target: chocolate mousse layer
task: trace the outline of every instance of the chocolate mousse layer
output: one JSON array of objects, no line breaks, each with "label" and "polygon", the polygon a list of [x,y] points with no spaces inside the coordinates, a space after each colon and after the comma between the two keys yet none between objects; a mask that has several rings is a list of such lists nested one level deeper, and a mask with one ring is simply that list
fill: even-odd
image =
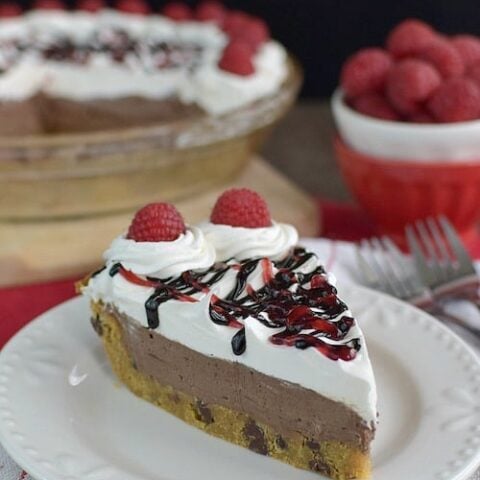
[{"label": "chocolate mousse layer", "polygon": [[57,98],[53,98],[40,94],[26,100],[20,101],[0,102],[0,114],[3,119],[9,119],[0,123],[0,136],[76,133],[119,129],[117,128],[139,127],[154,124],[159,124],[197,118],[205,114],[198,106],[185,104],[174,98],[170,98],[158,100],[139,97],[128,97],[110,100],[106,99],[87,101],[75,101]]},{"label": "chocolate mousse layer", "polygon": [[168,385],[181,392],[201,400],[201,415],[207,418],[211,417],[210,406],[219,405],[241,412],[261,423],[271,427],[286,439],[299,432],[311,440],[311,448],[323,441],[335,441],[348,444],[366,453],[374,434],[373,426],[369,425],[355,412],[343,403],[333,401],[313,391],[292,383],[268,376],[241,364],[203,355],[142,326],[132,319],[113,311],[114,315],[121,325],[123,340],[135,367],[141,373],[151,377],[163,385]]},{"label": "chocolate mousse layer", "polygon": [[44,108],[42,104],[43,100],[39,95],[26,100],[20,101],[4,101],[0,102],[0,117],[2,120],[0,123],[0,136],[17,136],[43,134],[45,130],[42,114]]},{"label": "chocolate mousse layer", "polygon": [[139,127],[148,125],[179,121],[196,118],[205,115],[203,111],[195,105],[187,105],[174,98],[158,100],[139,97],[125,97],[111,100],[106,99],[86,101],[81,102],[57,98],[50,98],[43,104],[49,107],[42,112],[43,125],[46,133],[71,133],[108,130],[131,127]]}]

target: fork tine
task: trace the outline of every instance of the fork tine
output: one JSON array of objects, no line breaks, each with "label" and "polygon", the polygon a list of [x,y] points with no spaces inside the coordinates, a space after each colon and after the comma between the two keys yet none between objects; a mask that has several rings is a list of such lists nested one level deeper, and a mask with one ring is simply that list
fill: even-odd
[{"label": "fork tine", "polygon": [[389,252],[394,259],[396,263],[402,271],[403,273],[407,273],[407,271],[404,262],[403,256],[401,252],[391,239],[387,236],[383,236],[381,239],[383,245],[386,251]]},{"label": "fork tine", "polygon": [[409,249],[413,256],[418,269],[419,273],[421,277],[428,286],[432,286],[436,281],[436,276],[432,272],[428,264],[427,258],[424,253],[421,247],[416,233],[412,225],[407,225],[405,230]]},{"label": "fork tine", "polygon": [[402,299],[407,300],[423,298],[425,288],[414,268],[406,266],[404,256],[389,237],[385,236],[380,238],[374,237],[369,240],[365,239],[356,248],[357,261],[366,283],[372,287]]},{"label": "fork tine", "polygon": [[452,225],[444,215],[440,215],[438,219],[443,232],[449,244],[450,249],[455,256],[459,266],[457,274],[460,276],[468,274],[474,274],[476,271],[472,259],[467,251],[458,235]]},{"label": "fork tine", "polygon": [[379,239],[375,237],[371,239],[371,241],[375,249],[379,252],[381,252],[384,261],[382,263],[382,269],[387,279],[389,279],[395,296],[401,298],[405,298],[408,294],[408,290],[405,286],[404,283],[398,274],[391,257],[388,252],[384,247],[383,242]]},{"label": "fork tine", "polygon": [[378,281],[377,286],[380,290],[384,291],[392,295],[395,295],[395,289],[388,275],[386,275],[383,269],[378,260],[373,243],[366,239],[361,242],[363,250],[367,252],[368,256],[370,259],[370,265],[371,269],[375,272],[376,277]]},{"label": "fork tine", "polygon": [[450,257],[449,253],[444,240],[441,234],[437,223],[434,218],[430,217],[426,220],[429,229],[431,234],[439,252],[440,252],[440,258],[446,261],[448,261]]},{"label": "fork tine", "polygon": [[428,259],[435,262],[438,260],[436,252],[433,244],[429,235],[428,230],[424,221],[422,220],[417,220],[415,223],[421,242],[423,246],[426,251]]},{"label": "fork tine", "polygon": [[429,231],[437,250],[440,253],[436,257],[438,261],[439,270],[444,280],[448,280],[455,273],[453,267],[448,249],[443,236],[441,233],[437,223],[433,217],[429,217],[426,221]]},{"label": "fork tine", "polygon": [[381,239],[375,237],[371,239],[371,243],[374,249],[381,256],[382,262],[376,259],[379,271],[381,270],[385,279],[388,284],[393,295],[399,298],[409,298],[409,289],[403,277],[399,272],[398,263],[391,255]]},{"label": "fork tine", "polygon": [[444,277],[444,272],[442,271],[442,267],[434,245],[429,234],[428,229],[425,222],[421,220],[416,220],[416,226],[419,233],[421,242],[423,245],[424,249],[427,253],[427,265],[429,265],[432,276],[432,281],[436,284],[442,281]]},{"label": "fork tine", "polygon": [[411,296],[423,291],[423,286],[415,273],[409,270],[406,265],[406,261],[402,253],[391,239],[387,236],[383,236],[381,239],[384,248],[388,254],[392,264],[392,268],[396,268],[400,273],[401,283],[406,295]]},{"label": "fork tine", "polygon": [[379,288],[381,283],[381,282],[377,274],[371,267],[369,263],[362,252],[362,248],[364,244],[362,240],[362,247],[357,245],[355,250],[357,263],[359,270],[365,281],[368,285],[374,288]]}]

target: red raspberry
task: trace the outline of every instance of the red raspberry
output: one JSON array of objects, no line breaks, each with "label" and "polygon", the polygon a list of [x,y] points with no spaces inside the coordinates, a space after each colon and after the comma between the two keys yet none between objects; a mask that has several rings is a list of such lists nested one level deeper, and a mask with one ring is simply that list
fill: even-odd
[{"label": "red raspberry", "polygon": [[478,62],[478,63],[474,65],[468,70],[467,75],[468,78],[476,83],[479,88],[480,88],[480,62]]},{"label": "red raspberry", "polygon": [[0,4],[0,18],[8,18],[20,16],[22,13],[22,9],[17,3],[11,2],[3,2],[1,3]]},{"label": "red raspberry", "polygon": [[375,92],[371,92],[358,96],[352,100],[352,105],[354,109],[363,114],[373,117],[388,120],[396,121],[400,120],[400,117],[381,94]]},{"label": "red raspberry", "polygon": [[480,61],[480,39],[477,37],[472,35],[468,35],[457,35],[452,38],[451,43],[460,55],[467,69],[471,66]]},{"label": "red raspberry", "polygon": [[37,0],[33,5],[34,10],[35,9],[46,10],[65,10],[65,6],[62,2],[61,0]]},{"label": "red raspberry", "polygon": [[441,40],[433,43],[426,47],[418,54],[418,58],[431,63],[444,78],[457,77],[463,75],[465,68],[462,58],[456,49],[447,41]]},{"label": "red raspberry", "polygon": [[446,81],[440,86],[428,103],[428,108],[438,122],[454,122],[472,120],[478,118],[480,114],[480,89],[473,81],[465,78],[454,78]]},{"label": "red raspberry", "polygon": [[172,2],[165,5],[162,10],[161,13],[172,20],[177,21],[187,21],[193,19],[193,12],[189,6],[181,2]]},{"label": "red raspberry", "polygon": [[115,7],[120,11],[125,13],[142,15],[146,15],[150,13],[150,8],[148,4],[143,0],[120,0],[116,2]]},{"label": "red raspberry", "polygon": [[270,39],[270,31],[266,23],[262,19],[256,18],[251,18],[245,25],[242,31],[236,34],[235,38],[241,40],[251,45],[254,50],[256,50],[264,43]]},{"label": "red raspberry", "polygon": [[388,76],[386,86],[386,91],[387,97],[396,110],[406,115],[410,115],[418,112],[420,104],[428,99],[440,85],[441,81],[441,77],[434,67],[424,61],[413,59],[407,59],[399,62],[392,68]]},{"label": "red raspberry", "polygon": [[226,47],[219,62],[219,68],[226,71],[237,75],[248,76],[255,72],[253,61],[253,52],[251,46],[241,41],[231,41]]},{"label": "red raspberry", "polygon": [[362,94],[382,89],[384,85],[388,72],[392,65],[392,60],[387,52],[379,48],[367,48],[359,51],[347,59],[342,68],[340,83],[348,98],[355,97]]},{"label": "red raspberry", "polygon": [[427,24],[417,19],[407,19],[400,23],[392,29],[387,38],[386,45],[389,52],[393,55],[398,58],[417,54],[430,44],[438,39],[436,32]]},{"label": "red raspberry", "polygon": [[211,215],[210,219],[212,223],[228,225],[236,227],[254,228],[267,227],[272,224],[269,210],[266,201],[256,192],[246,188],[233,188],[226,191],[218,198]]},{"label": "red raspberry", "polygon": [[428,111],[424,110],[419,110],[419,111],[415,113],[407,118],[408,122],[417,123],[424,123],[429,124],[436,123],[435,119],[434,118]]},{"label": "red raspberry", "polygon": [[76,9],[81,10],[93,13],[97,12],[101,10],[107,6],[103,0],[80,0],[77,4]]},{"label": "red raspberry", "polygon": [[219,25],[223,25],[223,23],[227,14],[225,7],[221,3],[214,0],[205,0],[197,6],[195,13],[195,18],[200,21],[206,21],[213,22]]},{"label": "red raspberry", "polygon": [[151,203],[143,207],[136,213],[128,230],[127,238],[140,242],[149,242],[172,241],[178,238],[186,229],[184,221],[181,215],[173,205],[168,203]]},{"label": "red raspberry", "polygon": [[223,30],[232,38],[236,38],[237,36],[241,35],[246,25],[250,20],[250,16],[244,12],[233,10],[235,11],[231,11],[226,15],[223,26]]}]

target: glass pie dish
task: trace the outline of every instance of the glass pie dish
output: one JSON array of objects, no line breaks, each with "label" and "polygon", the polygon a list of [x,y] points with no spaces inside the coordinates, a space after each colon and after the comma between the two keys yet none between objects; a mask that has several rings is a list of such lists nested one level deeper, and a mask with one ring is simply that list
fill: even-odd
[{"label": "glass pie dish", "polygon": [[131,211],[148,202],[158,200],[174,201],[203,191],[229,181],[246,165],[253,153],[259,149],[269,131],[295,101],[302,79],[301,69],[293,59],[289,58],[287,79],[276,93],[222,116],[203,116],[185,120],[148,126],[96,132],[0,138],[0,221],[25,222],[43,220],[59,220],[106,215]]}]

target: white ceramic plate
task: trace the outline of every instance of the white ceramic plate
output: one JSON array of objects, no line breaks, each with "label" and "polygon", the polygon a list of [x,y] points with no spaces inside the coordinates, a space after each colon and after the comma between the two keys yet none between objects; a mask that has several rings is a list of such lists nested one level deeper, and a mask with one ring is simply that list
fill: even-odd
[{"label": "white ceramic plate", "polygon": [[[0,353],[0,440],[13,458],[38,480],[215,480],[254,478],[258,480],[319,479],[318,475],[297,470],[289,466],[211,437],[134,396],[116,382],[108,366],[99,342],[89,324],[87,302],[83,299],[74,299],[44,314],[19,333]],[[470,475],[480,461],[480,365],[474,353],[457,337],[427,315],[401,302],[359,287],[350,287],[343,292],[343,296],[357,315],[365,331],[378,383],[380,422],[373,450],[374,479],[389,480],[458,480]]]}]

